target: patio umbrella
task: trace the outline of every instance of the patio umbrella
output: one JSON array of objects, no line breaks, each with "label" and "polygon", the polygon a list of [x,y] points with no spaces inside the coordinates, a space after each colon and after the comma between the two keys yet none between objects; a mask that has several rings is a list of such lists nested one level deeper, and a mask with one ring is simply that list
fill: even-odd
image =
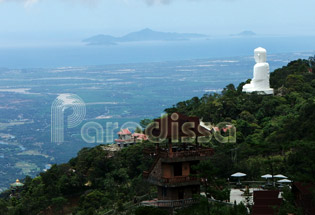
[{"label": "patio umbrella", "polygon": [[279,174],[277,175],[272,176],[275,178],[288,178],[286,176]]},{"label": "patio umbrella", "polygon": [[233,174],[230,176],[235,177],[242,177],[246,176],[246,174],[239,172]]},{"label": "patio umbrella", "polygon": [[293,181],[286,179],[281,179],[283,180],[278,180],[279,183],[291,183]]},{"label": "patio umbrella", "polygon": [[266,179],[267,180],[266,185],[270,185],[270,183],[269,179],[273,177],[272,176],[271,174],[265,174],[267,175],[262,175],[261,177]]},{"label": "patio umbrella", "polygon": [[247,175],[244,173],[238,172],[233,174],[232,173],[231,177],[237,177],[238,179],[238,184],[240,184],[240,177],[243,177]]},{"label": "patio umbrella", "polygon": [[270,178],[272,178],[272,175],[271,174],[267,174],[260,177],[267,179]]}]

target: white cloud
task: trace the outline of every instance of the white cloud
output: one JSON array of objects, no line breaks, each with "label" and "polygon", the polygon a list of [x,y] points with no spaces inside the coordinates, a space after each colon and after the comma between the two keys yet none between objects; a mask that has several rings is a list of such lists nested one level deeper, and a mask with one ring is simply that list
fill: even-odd
[{"label": "white cloud", "polygon": [[25,5],[27,7],[39,1],[40,0],[26,0]]},{"label": "white cloud", "polygon": [[[41,0],[0,0],[0,3],[9,2],[17,2],[24,3],[25,6],[29,6],[34,4],[40,1],[43,1]],[[62,0],[65,1],[82,2],[84,3],[93,4],[97,1],[99,0]]]},{"label": "white cloud", "polygon": [[35,3],[39,1],[40,0],[0,0],[0,3],[9,2],[19,2],[24,3],[25,8],[26,7],[30,6]]},{"label": "white cloud", "polygon": [[[0,0],[0,3],[9,2],[17,2],[24,3],[25,7],[31,6],[32,5],[40,1],[44,1],[42,0]],[[151,6],[156,5],[165,5],[170,3],[176,0],[143,0],[145,3]],[[74,3],[78,2],[95,5],[99,0],[62,0],[60,1],[70,2],[74,2]],[[123,2],[130,4],[134,0],[123,0]],[[186,0],[189,1],[199,1],[197,0]]]}]

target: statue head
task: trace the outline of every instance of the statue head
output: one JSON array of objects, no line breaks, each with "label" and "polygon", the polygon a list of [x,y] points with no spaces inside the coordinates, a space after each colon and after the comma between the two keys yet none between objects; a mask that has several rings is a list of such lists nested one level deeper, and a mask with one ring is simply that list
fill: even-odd
[{"label": "statue head", "polygon": [[256,63],[262,63],[266,62],[267,58],[267,56],[266,58],[267,53],[266,49],[265,49],[261,47],[257,48],[254,51],[254,56]]}]

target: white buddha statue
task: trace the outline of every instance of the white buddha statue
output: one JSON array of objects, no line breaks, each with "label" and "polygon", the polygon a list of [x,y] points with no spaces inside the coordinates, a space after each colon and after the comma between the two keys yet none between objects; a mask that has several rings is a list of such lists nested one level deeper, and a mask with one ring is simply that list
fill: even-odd
[{"label": "white buddha statue", "polygon": [[274,92],[272,88],[270,88],[269,77],[269,65],[266,61],[266,50],[263,48],[259,47],[254,50],[254,55],[256,63],[254,67],[254,76],[250,83],[243,86],[243,92],[251,93],[252,92],[258,92],[264,94],[273,94],[273,91]]}]

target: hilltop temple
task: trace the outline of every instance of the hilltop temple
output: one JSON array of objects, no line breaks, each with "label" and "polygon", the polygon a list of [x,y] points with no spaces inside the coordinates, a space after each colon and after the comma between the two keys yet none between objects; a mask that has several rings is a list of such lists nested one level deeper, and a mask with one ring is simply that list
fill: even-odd
[{"label": "hilltop temple", "polygon": [[257,92],[261,94],[274,94],[274,89],[270,88],[269,77],[270,79],[269,70],[269,64],[265,61],[267,61],[267,54],[266,49],[259,47],[254,50],[254,56],[256,63],[254,67],[253,78],[249,84],[245,84],[242,91],[248,93]]}]

